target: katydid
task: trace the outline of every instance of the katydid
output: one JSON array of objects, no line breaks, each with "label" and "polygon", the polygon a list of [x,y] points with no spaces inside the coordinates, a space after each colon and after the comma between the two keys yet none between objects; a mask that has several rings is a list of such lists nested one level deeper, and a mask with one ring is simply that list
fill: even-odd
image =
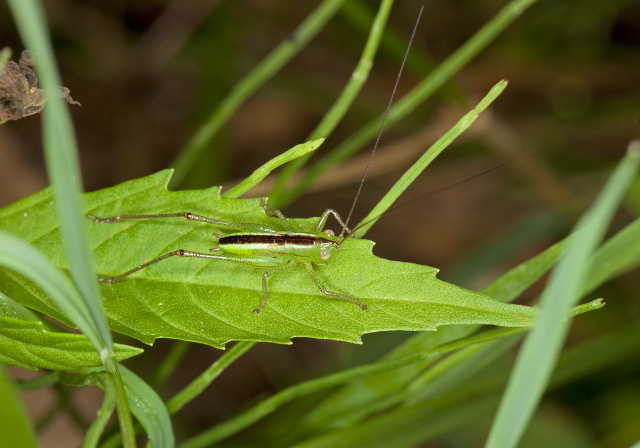
[{"label": "katydid", "polygon": [[331,209],[327,209],[320,218],[313,232],[309,233],[295,232],[292,226],[279,210],[270,211],[264,199],[260,203],[268,216],[278,218],[288,230],[284,232],[264,226],[248,223],[234,223],[222,221],[187,212],[150,215],[127,215],[103,218],[88,215],[88,217],[99,223],[110,223],[124,220],[135,219],[182,217],[188,220],[204,222],[223,227],[233,228],[245,231],[224,236],[213,233],[218,239],[218,247],[212,248],[211,252],[220,252],[226,255],[217,255],[178,249],[142,264],[124,273],[111,278],[100,278],[99,281],[112,284],[146,267],[173,256],[212,259],[238,262],[267,269],[262,276],[262,299],[258,307],[252,311],[258,315],[267,302],[267,279],[271,276],[294,269],[296,265],[302,265],[321,292],[327,296],[345,299],[354,303],[364,310],[369,308],[356,299],[327,289],[316,275],[312,264],[324,264],[346,237],[336,236],[333,231],[324,228],[329,215],[333,215],[345,232],[349,230],[338,213]]},{"label": "katydid", "polygon": [[[292,270],[301,265],[320,291],[327,296],[347,300],[364,310],[369,307],[355,298],[327,289],[315,272],[314,265],[326,264],[333,252],[337,251],[342,243],[354,233],[347,227],[360,193],[377,147],[403,70],[404,65],[420,19],[421,10],[412,34],[369,160],[348,216],[344,221],[336,211],[328,209],[323,213],[313,230],[307,233],[295,231],[291,224],[279,210],[268,210],[265,198],[260,202],[267,216],[278,218],[286,230],[282,231],[261,225],[249,223],[236,223],[223,221],[187,212],[156,214],[124,215],[104,218],[88,215],[96,223],[112,223],[125,220],[180,217],[191,220],[239,230],[240,232],[223,235],[213,233],[218,239],[217,247],[210,249],[214,254],[196,252],[180,249],[172,251],[142,264],[122,274],[109,278],[100,278],[99,281],[112,284],[144,268],[171,257],[200,258],[235,262],[265,268],[262,278],[262,298],[260,304],[253,312],[258,315],[267,303],[268,291],[267,278]],[[324,227],[331,214],[343,228],[337,237],[334,232]]]}]

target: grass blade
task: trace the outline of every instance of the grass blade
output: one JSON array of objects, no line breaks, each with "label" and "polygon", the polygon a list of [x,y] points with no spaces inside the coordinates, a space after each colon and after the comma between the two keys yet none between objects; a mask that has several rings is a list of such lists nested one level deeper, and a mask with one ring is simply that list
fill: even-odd
[{"label": "grass blade", "polygon": [[[402,98],[390,109],[386,125],[387,129],[404,118],[423,102],[484,49],[508,26],[516,20],[535,0],[513,0],[501,9],[499,13],[474,34],[470,39],[426,77],[410,92]],[[381,115],[368,122],[363,128],[321,159],[306,172],[303,179],[294,187],[289,190],[279,202],[287,203],[298,197],[321,175],[354,154],[368,142],[376,136],[382,119]]]},{"label": "grass blade", "polygon": [[6,447],[37,448],[35,434],[31,426],[25,410],[11,382],[7,377],[5,371],[4,366],[0,364],[0,404],[0,420],[2,423],[0,426],[0,446]]},{"label": "grass blade", "polygon": [[552,273],[548,285],[541,299],[541,314],[535,327],[526,339],[503,398],[486,446],[490,448],[509,448],[517,445],[545,389],[559,354],[570,323],[566,318],[567,312],[578,299],[588,271],[588,259],[603,237],[606,227],[637,171],[640,160],[640,142],[635,142],[630,145],[628,154],[619,165],[592,206],[579,222],[566,254]]},{"label": "grass blade", "polygon": [[[339,97],[318,125],[310,135],[309,139],[315,139],[321,137],[328,137],[342,119],[360,91],[367,79],[373,63],[373,59],[378,49],[393,2],[393,0],[382,0],[376,16],[372,23],[365,47],[358,63],[353,73]],[[292,177],[308,160],[309,155],[299,159],[285,168],[277,180],[271,193],[274,207],[278,208],[283,206],[282,196],[286,185]]]},{"label": "grass blade", "polygon": [[[99,295],[93,260],[85,236],[85,228],[80,194],[82,189],[76,143],[69,112],[62,99],[50,94],[43,112],[44,146],[48,174],[51,181],[54,195],[54,204],[60,224],[60,231],[73,280],[80,291],[96,330],[102,342],[95,348],[112,350],[111,338]],[[40,5],[34,0],[11,0],[9,3],[26,45],[37,55],[37,63],[35,69],[46,92],[55,92],[61,84],[55,65],[44,16]]]},{"label": "grass blade", "polygon": [[[80,298],[73,296],[78,302],[77,307],[86,310],[93,334],[90,338],[118,389],[118,414],[122,430],[125,435],[125,447],[135,446],[133,425],[126,401],[124,387],[121,382],[117,366],[113,359],[114,354],[113,343],[99,293],[94,264],[86,237],[86,232],[81,201],[82,184],[75,138],[69,112],[62,99],[54,95],[48,95],[48,101],[43,113],[44,150],[48,175],[51,182],[54,195],[54,205],[60,225],[60,232],[71,275],[76,287],[80,292]],[[48,92],[55,92],[61,84],[56,68],[43,10],[37,0],[10,0],[9,5],[25,45],[37,54],[38,62],[35,68],[44,89]]]},{"label": "grass blade", "polygon": [[181,153],[172,164],[176,171],[172,179],[172,186],[176,186],[183,182],[191,170],[197,163],[213,137],[224,125],[244,101],[294,57],[324,26],[334,15],[345,0],[324,0],[317,9],[308,16],[292,34],[290,39],[283,42],[275,49],[257,66],[233,87],[229,94],[207,119],[205,123],[196,131]]},{"label": "grass blade", "polygon": [[396,183],[382,199],[361,222],[355,227],[358,229],[355,233],[356,237],[360,238],[367,232],[370,227],[374,225],[378,218],[384,214],[395,201],[411,184],[434,159],[477,119],[480,114],[503,92],[509,81],[503,80],[496,84],[474,109],[461,118],[455,126],[446,133],[435,143],[424,154]]},{"label": "grass blade", "polygon": [[302,157],[318,148],[324,142],[325,138],[322,138],[297,145],[280,155],[270,160],[262,166],[254,171],[251,175],[220,196],[227,198],[236,198],[255,186],[274,170],[280,166]]},{"label": "grass blade", "polygon": [[123,366],[120,366],[122,377],[127,389],[127,396],[129,400],[129,404],[133,412],[144,427],[149,437],[149,441],[154,448],[173,448],[175,445],[174,436],[168,411],[162,400],[150,386],[143,380],[130,370]]}]

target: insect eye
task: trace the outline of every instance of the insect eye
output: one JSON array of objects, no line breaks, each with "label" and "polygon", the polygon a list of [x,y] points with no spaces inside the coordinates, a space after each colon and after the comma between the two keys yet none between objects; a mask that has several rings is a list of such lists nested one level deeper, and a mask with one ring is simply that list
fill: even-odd
[{"label": "insect eye", "polygon": [[334,230],[333,232],[331,229],[326,229],[323,231],[326,235],[331,236],[335,236]]},{"label": "insect eye", "polygon": [[325,249],[320,251],[320,257],[322,260],[326,260],[329,259],[331,254],[330,251],[329,251]]}]

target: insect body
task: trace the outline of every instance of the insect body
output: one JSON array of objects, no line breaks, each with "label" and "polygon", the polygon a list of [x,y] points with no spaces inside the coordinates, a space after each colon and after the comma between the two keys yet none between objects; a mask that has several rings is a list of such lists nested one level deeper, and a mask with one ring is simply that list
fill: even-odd
[{"label": "insect body", "polygon": [[182,217],[188,220],[198,221],[243,230],[245,231],[224,236],[213,233],[218,239],[218,246],[209,250],[217,254],[203,253],[180,249],[172,251],[138,266],[120,275],[109,278],[100,278],[99,281],[112,284],[138,271],[158,262],[174,256],[232,261],[267,269],[262,276],[262,299],[258,307],[253,312],[258,314],[266,304],[268,294],[267,279],[272,276],[292,270],[298,265],[302,265],[319,290],[327,296],[344,299],[352,302],[364,310],[369,308],[356,299],[327,289],[316,275],[313,265],[324,265],[345,238],[341,236],[337,236],[329,229],[323,230],[329,216],[333,215],[340,224],[347,229],[339,215],[333,210],[327,209],[318,222],[314,232],[310,233],[295,232],[291,224],[278,210],[269,211],[264,200],[260,203],[268,216],[278,218],[288,230],[283,232],[264,226],[247,223],[230,223],[187,212],[181,213],[146,215],[127,215],[108,218],[88,217],[99,223],[110,223],[133,219],[162,218]]}]

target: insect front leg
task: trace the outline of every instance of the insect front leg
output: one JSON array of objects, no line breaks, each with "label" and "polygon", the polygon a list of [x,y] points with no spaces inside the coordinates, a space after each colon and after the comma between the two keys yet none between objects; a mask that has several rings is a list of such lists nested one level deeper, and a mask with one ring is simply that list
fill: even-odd
[{"label": "insect front leg", "polygon": [[315,232],[319,232],[323,231],[329,216],[333,215],[336,220],[347,233],[351,233],[351,229],[347,228],[341,217],[335,210],[331,209],[327,209],[322,215],[316,226]]},{"label": "insect front leg", "polygon": [[368,310],[368,306],[362,303],[356,299],[336,292],[330,291],[322,284],[320,280],[317,276],[314,270],[311,262],[304,262],[300,261],[300,264],[304,265],[306,269],[308,274],[312,279],[316,285],[319,290],[324,294],[331,297],[341,298],[349,301],[355,304],[365,311]]}]

